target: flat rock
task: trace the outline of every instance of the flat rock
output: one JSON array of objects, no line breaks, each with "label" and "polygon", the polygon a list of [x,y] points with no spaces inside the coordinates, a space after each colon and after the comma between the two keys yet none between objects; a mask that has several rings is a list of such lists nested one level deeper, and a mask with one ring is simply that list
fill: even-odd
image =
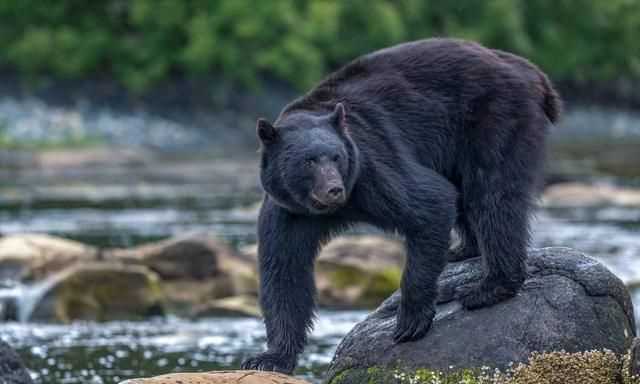
[{"label": "flat rock", "polygon": [[504,369],[513,363],[526,362],[533,352],[609,350],[621,354],[627,351],[636,332],[632,304],[627,290],[621,281],[600,263],[568,248],[545,248],[530,251],[527,263],[529,275],[521,292],[514,298],[491,307],[470,311],[465,310],[454,298],[455,287],[480,279],[481,273],[481,260],[473,259],[448,265],[439,282],[440,295],[436,318],[429,333],[419,341],[400,344],[393,343],[392,335],[396,324],[395,317],[401,295],[397,292],[362,322],[356,325],[339,345],[330,367],[328,377],[329,382],[342,384],[366,382],[366,372],[372,368],[401,368],[411,370],[424,369],[442,371],[486,367]]},{"label": "flat rock", "polygon": [[197,373],[181,373],[169,374],[150,378],[134,379],[124,381],[120,384],[309,384],[309,382],[282,374],[273,372],[247,371],[213,371],[215,372]]}]

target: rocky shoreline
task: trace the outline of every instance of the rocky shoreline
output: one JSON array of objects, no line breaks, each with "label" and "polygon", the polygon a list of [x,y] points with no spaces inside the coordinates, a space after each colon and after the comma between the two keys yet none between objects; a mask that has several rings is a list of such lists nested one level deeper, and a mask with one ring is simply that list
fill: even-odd
[{"label": "rocky shoreline", "polygon": [[[76,320],[132,320],[167,314],[190,318],[221,316],[259,316],[257,305],[257,279],[255,247],[247,247],[240,253],[211,234],[202,233],[178,237],[127,249],[100,249],[71,240],[38,234],[19,234],[0,237],[0,274],[3,278],[5,288],[0,290],[0,314],[3,320],[59,322],[66,323]],[[372,308],[398,287],[404,254],[401,246],[396,240],[375,236],[342,237],[324,250],[319,259],[317,274],[320,304],[325,307],[338,308]]]}]

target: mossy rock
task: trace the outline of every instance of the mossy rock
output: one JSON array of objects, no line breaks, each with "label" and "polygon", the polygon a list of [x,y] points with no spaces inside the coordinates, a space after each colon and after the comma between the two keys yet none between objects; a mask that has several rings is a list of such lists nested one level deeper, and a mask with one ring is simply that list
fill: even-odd
[{"label": "mossy rock", "polygon": [[53,321],[66,323],[75,320],[90,320],[99,321],[122,320],[138,320],[149,316],[162,314],[164,310],[164,299],[158,276],[143,266],[128,266],[110,263],[90,263],[69,268],[54,276],[46,284],[45,290],[40,299],[36,302],[29,318],[32,321]]},{"label": "mossy rock", "polygon": [[384,269],[364,268],[321,260],[317,268],[319,299],[321,305],[332,307],[365,308],[373,308],[399,288],[402,272],[399,267],[389,267]]},{"label": "mossy rock", "polygon": [[350,368],[340,372],[331,379],[328,384],[484,384],[601,384],[640,384],[640,378],[631,376],[627,366],[629,355],[619,355],[607,350],[571,353],[562,352],[533,353],[527,363],[516,365],[510,369],[504,371],[492,370],[486,367],[445,372],[435,371],[424,368],[413,369],[393,367]]}]

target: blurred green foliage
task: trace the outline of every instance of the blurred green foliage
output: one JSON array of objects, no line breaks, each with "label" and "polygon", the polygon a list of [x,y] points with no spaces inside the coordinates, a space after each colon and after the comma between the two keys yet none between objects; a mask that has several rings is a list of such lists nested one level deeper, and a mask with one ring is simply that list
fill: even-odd
[{"label": "blurred green foliage", "polygon": [[245,85],[259,85],[261,79],[272,77],[285,80],[298,87],[307,87],[328,71],[363,53],[399,42],[433,36],[453,36],[477,40],[489,46],[509,50],[526,56],[549,72],[555,79],[577,83],[588,83],[640,78],[640,1],[634,0],[352,0],[345,1],[310,0],[4,0],[0,2],[0,65],[31,75],[46,74],[69,78],[98,73],[113,76],[134,91],[141,91],[173,74],[198,75],[211,72]]}]

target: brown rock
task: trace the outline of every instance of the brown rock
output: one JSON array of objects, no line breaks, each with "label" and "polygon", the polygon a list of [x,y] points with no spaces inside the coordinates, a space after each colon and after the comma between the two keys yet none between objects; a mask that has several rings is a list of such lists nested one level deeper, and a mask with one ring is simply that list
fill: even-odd
[{"label": "brown rock", "polygon": [[640,189],[625,188],[609,185],[593,185],[582,183],[567,182],[552,185],[545,190],[542,198],[544,205],[552,207],[576,207],[606,205],[633,206],[640,206]]},{"label": "brown rock", "polygon": [[253,263],[248,259],[234,252],[228,245],[212,236],[204,234],[198,234],[173,238],[128,249],[113,249],[105,252],[105,257],[119,260],[130,263],[145,265],[157,273],[164,279],[203,279],[217,276],[223,274],[243,275],[255,276]]},{"label": "brown rock", "polygon": [[98,253],[97,249],[78,242],[53,236],[38,234],[15,234],[0,238],[0,277],[24,280],[38,280],[48,275],[59,271],[78,261],[91,261],[96,259]]},{"label": "brown rock", "polygon": [[163,302],[162,292],[158,276],[143,266],[128,266],[119,264],[103,263],[89,263],[71,267],[53,276],[44,283],[45,287],[25,320],[68,322],[75,320],[85,320],[104,321],[129,319],[134,320],[143,318],[148,316],[161,314]]},{"label": "brown rock", "polygon": [[193,315],[194,308],[213,300],[240,295],[257,296],[258,286],[255,262],[231,249],[225,242],[218,240],[215,236],[204,234],[196,234],[172,238],[127,249],[116,249],[104,251],[105,259],[129,264],[145,266],[159,275],[163,281],[162,288],[168,311],[175,314],[188,316]]},{"label": "brown rock", "polygon": [[193,310],[192,317],[198,318],[207,317],[260,317],[261,315],[256,296],[242,295],[209,301],[202,305],[198,306]]},{"label": "brown rock", "polygon": [[126,380],[120,384],[310,384],[306,381],[282,374],[273,372],[247,371],[215,371],[217,372],[195,373],[180,373],[170,374],[149,378]]},{"label": "brown rock", "polygon": [[338,262],[342,264],[358,267],[369,266],[381,269],[392,267],[400,267],[404,264],[405,250],[403,244],[398,240],[382,236],[374,235],[360,235],[358,236],[342,236],[335,239],[322,249],[319,259],[320,262]]}]

